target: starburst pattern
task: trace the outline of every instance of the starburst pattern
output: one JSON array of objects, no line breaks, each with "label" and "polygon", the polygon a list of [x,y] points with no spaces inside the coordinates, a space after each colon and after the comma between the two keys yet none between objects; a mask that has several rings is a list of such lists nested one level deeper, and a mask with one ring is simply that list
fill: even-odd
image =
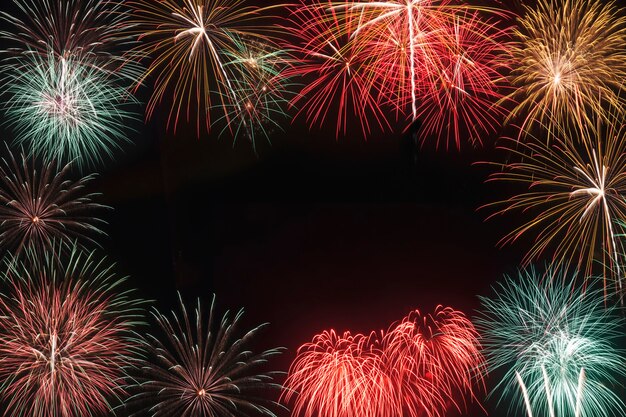
[{"label": "starburst pattern", "polygon": [[227,51],[224,67],[231,80],[232,94],[236,101],[231,100],[231,97],[222,97],[226,113],[215,122],[225,121],[225,125],[221,133],[230,133],[234,138],[245,137],[251,142],[256,152],[257,140],[264,139],[270,142],[270,136],[273,130],[282,130],[281,121],[288,120],[287,108],[290,100],[294,95],[293,90],[294,84],[285,73],[291,61],[287,52],[270,43],[253,39],[241,39],[236,42],[237,46],[236,51]]},{"label": "starburst pattern", "polygon": [[320,2],[308,5],[303,3],[293,10],[285,29],[294,34],[294,39],[285,46],[291,50],[295,60],[293,67],[285,72],[290,76],[302,77],[305,85],[291,103],[299,108],[296,117],[303,115],[310,126],[321,126],[325,123],[334,122],[336,136],[347,131],[350,118],[356,118],[365,137],[375,128],[383,130],[390,129],[390,124],[381,108],[373,87],[374,77],[368,65],[368,56],[361,51],[364,46],[360,39],[351,39],[359,13],[339,13],[331,8],[332,2]]},{"label": "starburst pattern", "polygon": [[[147,70],[137,83],[145,83],[150,76],[154,79],[155,87],[147,107],[147,117],[151,118],[158,105],[167,98],[170,105],[166,126],[176,128],[182,117],[187,121],[194,119],[198,136],[202,125],[208,131],[211,125],[211,109],[219,108],[222,114],[228,114],[227,105],[239,105],[234,93],[235,87],[225,65],[228,59],[226,53],[237,54],[237,39],[263,38],[255,26],[260,10],[252,6],[246,6],[242,0],[167,0],[156,2],[149,0],[134,0],[127,2],[133,10],[130,31],[136,34],[141,44],[135,49],[139,55],[153,57]],[[217,91],[219,100],[211,99],[211,91]]]},{"label": "starburst pattern", "polygon": [[128,54],[119,52],[132,47],[132,39],[123,31],[127,24],[128,15],[122,2],[107,0],[65,0],[61,2],[52,0],[10,0],[15,6],[15,14],[0,12],[0,18],[11,26],[11,30],[1,31],[0,35],[10,43],[11,47],[4,51],[11,55],[36,52],[44,56],[51,52],[56,58],[71,55],[81,57],[85,64],[92,65],[101,71],[115,72],[119,76],[127,80],[133,80],[140,75],[141,70],[136,61],[130,59]]},{"label": "starburst pattern", "polygon": [[111,267],[91,253],[81,253],[74,248],[66,262],[59,262],[59,252],[53,250],[45,253],[27,252],[24,258],[10,258],[4,265],[2,275],[8,290],[0,295],[0,396],[4,402],[4,416],[60,417],[101,415],[111,410],[112,405],[125,396],[126,373],[125,368],[131,364],[139,346],[133,335],[133,329],[141,319],[141,303],[132,299],[132,293],[121,289],[125,280],[115,277]]},{"label": "starburst pattern", "polygon": [[94,216],[93,212],[106,208],[92,200],[98,195],[85,192],[85,188],[92,179],[93,175],[86,176],[76,182],[66,179],[70,168],[69,163],[57,172],[54,163],[48,163],[39,171],[34,168],[34,163],[30,161],[22,154],[19,163],[11,153],[8,159],[3,159],[0,168],[0,243],[2,250],[18,253],[25,247],[32,247],[37,253],[45,253],[53,249],[58,242],[96,243],[91,236],[104,234],[100,228],[103,221]]},{"label": "starburst pattern", "polygon": [[616,120],[607,126],[563,131],[562,135],[548,141],[530,138],[524,144],[509,138],[502,147],[511,157],[511,163],[492,163],[499,171],[492,174],[489,180],[519,184],[526,189],[506,200],[490,204],[484,207],[498,208],[495,214],[505,214],[511,211],[521,211],[531,219],[516,228],[501,240],[502,245],[513,242],[523,235],[534,236],[532,246],[523,259],[523,264],[527,265],[545,253],[553,264],[583,268],[585,276],[602,271],[607,293],[612,286],[622,289],[619,254],[624,252],[621,241],[617,236],[621,231],[617,221],[626,217],[626,161],[624,132],[620,121]]},{"label": "starburst pattern", "polygon": [[116,73],[101,70],[86,58],[71,54],[59,56],[52,51],[45,53],[30,51],[5,60],[2,67],[2,81],[9,98],[4,104],[6,118],[5,123],[14,131],[16,143],[23,146],[33,155],[42,157],[49,161],[75,161],[79,167],[96,165],[103,162],[105,156],[112,157],[113,150],[120,148],[120,143],[128,141],[126,126],[137,118],[131,109],[135,101],[124,86],[125,82]]},{"label": "starburst pattern", "polygon": [[131,402],[148,405],[146,411],[154,417],[169,417],[230,416],[234,414],[276,416],[272,408],[275,403],[263,399],[263,390],[279,389],[280,385],[272,382],[274,373],[260,371],[267,361],[280,353],[281,349],[271,349],[256,353],[247,350],[247,345],[265,325],[255,327],[239,336],[238,331],[243,309],[232,316],[226,312],[215,328],[214,315],[214,296],[207,317],[203,316],[199,300],[195,312],[195,319],[190,317],[180,297],[180,315],[173,314],[171,319],[156,311],[153,315],[165,338],[149,334],[142,341],[152,355],[142,362],[140,391]]},{"label": "starburst pattern", "polygon": [[626,42],[626,18],[612,1],[606,2],[595,0],[540,0],[535,7],[526,6],[526,15],[519,19],[519,23],[514,32],[517,40],[512,49],[514,66],[511,81],[515,88],[509,97],[517,103],[510,116],[522,119],[520,135],[528,132],[535,123],[551,128],[561,127],[571,123],[588,122],[593,114],[605,117],[623,107],[623,100],[619,93],[626,75],[626,53],[623,46]]},{"label": "starburst pattern", "polygon": [[503,401],[510,402],[509,413],[515,413],[519,409],[525,409],[529,417],[535,414],[553,416],[622,416],[626,410],[623,400],[613,388],[626,373],[624,353],[616,347],[616,340],[623,335],[623,322],[613,309],[606,307],[601,288],[590,285],[586,288],[575,284],[576,278],[558,269],[549,268],[544,275],[531,268],[519,272],[518,278],[508,278],[496,287],[495,295],[489,299],[481,297],[483,308],[477,327],[482,335],[490,370],[500,370],[505,374],[496,387]]}]

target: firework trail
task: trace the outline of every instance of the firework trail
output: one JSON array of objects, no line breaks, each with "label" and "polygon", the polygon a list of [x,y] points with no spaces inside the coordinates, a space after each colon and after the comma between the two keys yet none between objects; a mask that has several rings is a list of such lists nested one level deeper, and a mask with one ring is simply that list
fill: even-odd
[{"label": "firework trail", "polygon": [[510,402],[509,413],[523,408],[530,417],[534,411],[550,417],[569,416],[612,416],[623,415],[626,409],[622,399],[610,388],[617,384],[617,379],[626,376],[625,353],[616,347],[616,340],[623,335],[623,322],[612,308],[606,308],[602,288],[577,286],[575,276],[569,276],[562,270],[550,268],[542,275],[532,268],[520,271],[517,279],[508,278],[496,287],[495,295],[490,298],[482,297],[483,310],[477,325],[483,340],[490,371],[501,370],[505,374],[493,392],[500,392],[500,401]]},{"label": "firework trail", "polygon": [[[523,235],[534,236],[532,246],[523,259],[524,266],[546,254],[554,265],[571,265],[584,270],[584,276],[590,276],[600,265],[605,281],[605,291],[609,292],[609,281],[615,277],[615,287],[622,289],[619,254],[624,252],[621,241],[617,236],[622,230],[617,222],[626,215],[626,162],[624,130],[620,121],[616,119],[614,123],[592,128],[572,129],[547,141],[529,137],[525,144],[513,139],[506,139],[501,148],[511,155],[510,163],[491,163],[498,171],[491,174],[489,181],[507,182],[521,185],[526,189],[504,201],[489,204],[483,207],[497,209],[490,217],[514,211],[523,212],[530,219],[501,239],[501,244],[511,244]],[[616,276],[612,277],[611,271],[616,271]]]},{"label": "firework trail", "polygon": [[76,182],[66,179],[71,165],[65,165],[59,172],[53,163],[45,164],[41,170],[37,171],[29,160],[22,154],[18,162],[10,153],[8,159],[3,158],[0,167],[0,245],[4,251],[11,251],[17,254],[25,247],[31,247],[38,253],[46,253],[54,249],[58,242],[70,243],[76,241],[83,243],[97,243],[89,236],[105,234],[99,227],[104,221],[92,216],[92,211],[97,211],[106,207],[94,202],[95,194],[85,192],[85,188],[92,179],[93,175],[86,176]]},{"label": "firework trail", "polygon": [[126,367],[131,364],[139,346],[132,330],[141,318],[141,302],[132,299],[132,293],[121,289],[125,280],[117,278],[105,261],[97,259],[92,253],[81,253],[74,248],[68,260],[62,266],[55,250],[40,254],[33,251],[24,252],[26,257],[6,260],[2,276],[9,290],[0,295],[0,381],[0,397],[4,402],[4,416],[60,417],[100,415],[110,411],[113,404],[125,396]]},{"label": "firework trail", "polygon": [[550,129],[562,127],[574,123],[587,123],[593,121],[592,114],[608,119],[611,114],[623,110],[623,99],[619,96],[626,73],[626,52],[623,47],[626,42],[626,18],[613,2],[604,2],[596,0],[540,0],[535,8],[526,6],[526,15],[520,19],[514,34],[517,40],[511,49],[514,65],[511,82],[515,88],[509,97],[517,104],[508,118],[518,117],[522,120],[520,135],[527,133],[535,124],[546,126]]},{"label": "firework trail", "polygon": [[180,315],[172,314],[171,319],[155,310],[153,315],[165,338],[149,334],[141,340],[147,351],[153,353],[141,362],[139,393],[130,401],[139,404],[147,404],[146,411],[154,417],[195,417],[204,416],[225,417],[239,414],[248,415],[258,414],[272,417],[276,416],[272,408],[275,404],[260,397],[262,390],[280,389],[280,385],[272,382],[275,373],[259,371],[271,358],[281,353],[281,349],[270,349],[257,354],[247,350],[248,344],[265,325],[258,326],[239,335],[239,323],[243,314],[241,309],[233,317],[227,312],[215,327],[214,308],[215,297],[213,297],[206,323],[199,301],[193,319],[188,313],[180,297]]}]

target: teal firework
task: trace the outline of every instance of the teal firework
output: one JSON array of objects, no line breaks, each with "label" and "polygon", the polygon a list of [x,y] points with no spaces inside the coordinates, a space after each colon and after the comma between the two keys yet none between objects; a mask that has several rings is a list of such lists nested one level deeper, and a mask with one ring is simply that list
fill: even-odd
[{"label": "teal firework", "polygon": [[495,294],[490,298],[481,297],[483,308],[477,326],[483,337],[483,342],[490,371],[503,376],[494,389],[500,395],[500,402],[508,402],[511,408],[509,412],[519,415],[555,417],[598,417],[623,416],[626,411],[624,403],[614,388],[626,374],[626,356],[617,346],[617,339],[623,335],[623,322],[614,309],[606,306],[603,292],[592,285],[585,288],[572,284],[576,281],[562,270],[548,269],[544,275],[529,268],[520,272],[517,278],[508,278],[496,287]]},{"label": "teal firework", "polygon": [[4,61],[2,68],[2,83],[8,96],[4,104],[5,122],[13,131],[15,142],[31,152],[30,154],[50,160],[67,162],[75,160],[79,167],[98,165],[111,156],[114,150],[127,140],[128,124],[138,116],[133,111],[136,102],[125,86],[125,77],[111,71],[105,71],[89,62],[89,57],[71,54],[58,55],[51,50],[44,54],[38,51],[28,51]]}]

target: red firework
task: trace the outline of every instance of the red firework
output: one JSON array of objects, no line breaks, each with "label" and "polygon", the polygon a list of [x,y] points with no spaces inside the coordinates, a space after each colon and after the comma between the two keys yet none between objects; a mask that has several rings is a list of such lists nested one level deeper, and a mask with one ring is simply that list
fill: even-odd
[{"label": "red firework", "polygon": [[325,331],[314,337],[313,341],[302,346],[290,368],[284,399],[288,402],[295,396],[293,410],[294,416],[354,417],[443,416],[450,406],[462,407],[458,397],[476,399],[473,386],[481,384],[486,371],[475,328],[462,312],[438,306],[433,315],[422,316],[417,310],[411,313],[379,338],[373,333],[368,337],[360,334],[352,335],[347,331],[341,336],[332,331]]},{"label": "red firework", "polygon": [[397,396],[394,384],[384,369],[381,352],[375,347],[376,343],[372,338],[360,334],[352,335],[348,332],[338,336],[333,329],[315,336],[312,342],[300,347],[297,357],[291,367],[285,385],[286,389],[284,399],[288,402],[297,391],[292,415],[308,417],[318,416],[333,417],[397,417],[401,411],[401,405]]},{"label": "red firework", "polygon": [[138,303],[128,299],[128,292],[117,294],[117,288],[123,280],[114,277],[110,267],[105,267],[90,255],[73,251],[66,268],[61,268],[53,250],[43,260],[30,251],[24,262],[14,259],[5,265],[7,271],[2,274],[10,289],[0,297],[0,381],[0,396],[5,402],[4,416],[63,417],[100,415],[111,411],[112,401],[124,394],[125,367],[129,364],[137,346],[131,337]]},{"label": "red firework", "polygon": [[425,415],[430,416],[442,416],[451,403],[460,408],[456,397],[467,393],[474,400],[474,384],[481,384],[485,373],[485,361],[482,355],[477,331],[471,322],[463,313],[448,307],[437,306],[433,314],[423,315],[417,310],[413,311],[400,322],[387,332],[383,340],[384,358],[390,371],[400,387],[404,404],[411,416]]},{"label": "red firework", "polygon": [[437,52],[432,59],[437,62],[430,66],[430,74],[422,79],[426,82],[421,87],[417,117],[424,121],[421,133],[421,141],[436,136],[437,148],[443,140],[447,150],[453,137],[457,150],[461,148],[461,135],[466,135],[471,145],[482,145],[481,135],[495,131],[507,115],[501,104],[505,87],[503,71],[507,69],[507,60],[502,58],[508,54],[508,43],[510,28],[499,29],[500,21],[482,20],[476,11],[472,12],[465,11],[452,17],[437,33],[436,39],[431,40]]},{"label": "red firework", "polygon": [[294,35],[294,40],[284,47],[292,51],[295,62],[291,69],[285,72],[285,77],[298,76],[305,78],[307,84],[290,104],[299,108],[298,115],[304,115],[310,126],[321,126],[334,119],[336,125],[336,137],[341,132],[345,135],[349,118],[354,117],[358,119],[365,137],[371,133],[373,127],[387,129],[391,127],[382,110],[373,85],[377,75],[371,72],[370,58],[363,50],[365,43],[353,36],[353,30],[358,26],[359,12],[337,12],[332,7],[332,2],[309,5],[303,4],[294,10],[289,20],[290,24],[285,29]]}]

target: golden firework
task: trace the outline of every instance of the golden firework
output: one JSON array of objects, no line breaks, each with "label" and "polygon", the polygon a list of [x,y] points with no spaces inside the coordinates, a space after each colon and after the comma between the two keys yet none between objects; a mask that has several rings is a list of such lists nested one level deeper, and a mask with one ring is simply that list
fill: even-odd
[{"label": "golden firework", "polygon": [[623,107],[623,98],[619,94],[626,75],[626,20],[614,2],[604,2],[600,0],[539,0],[536,8],[527,7],[525,16],[519,20],[519,25],[514,31],[517,41],[512,49],[513,69],[510,80],[517,89],[507,97],[516,103],[508,119],[518,116],[522,119],[520,134],[527,133],[536,122],[551,128],[568,124],[589,122],[595,113],[606,120],[608,115]]},{"label": "golden firework", "polygon": [[493,215],[517,212],[529,219],[509,233],[501,240],[502,244],[512,243],[523,236],[532,237],[531,247],[523,260],[524,266],[545,255],[552,264],[579,268],[585,277],[600,272],[605,280],[605,290],[609,287],[609,281],[614,280],[615,287],[621,290],[621,255],[625,251],[620,236],[623,232],[622,224],[626,216],[626,143],[625,130],[621,121],[609,114],[609,121],[591,126],[576,127],[556,134],[548,141],[529,136],[524,143],[511,138],[501,147],[510,154],[511,162],[489,164],[499,169],[490,176],[490,181],[506,181],[512,187],[522,186],[522,191],[506,200],[484,206],[497,209]]}]

